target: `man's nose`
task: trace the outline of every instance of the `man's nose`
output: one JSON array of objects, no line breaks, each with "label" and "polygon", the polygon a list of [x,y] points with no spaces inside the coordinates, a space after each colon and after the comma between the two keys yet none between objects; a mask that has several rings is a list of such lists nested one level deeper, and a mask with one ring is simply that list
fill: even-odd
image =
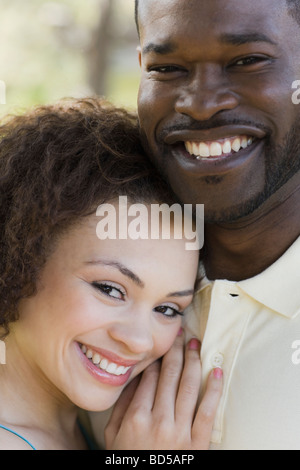
[{"label": "man's nose", "polygon": [[205,67],[199,67],[191,77],[189,81],[184,85],[178,88],[178,96],[175,108],[176,112],[187,115],[197,121],[207,121],[217,114],[221,112],[235,109],[239,104],[239,96],[231,88],[230,83],[225,74],[223,68],[216,65],[212,65]]},{"label": "man's nose", "polygon": [[121,321],[112,324],[109,329],[109,334],[113,340],[123,344],[127,350],[136,355],[140,354],[141,355],[152,351],[154,344],[151,326],[151,321],[145,319],[145,315],[137,313],[136,315],[130,315]]}]

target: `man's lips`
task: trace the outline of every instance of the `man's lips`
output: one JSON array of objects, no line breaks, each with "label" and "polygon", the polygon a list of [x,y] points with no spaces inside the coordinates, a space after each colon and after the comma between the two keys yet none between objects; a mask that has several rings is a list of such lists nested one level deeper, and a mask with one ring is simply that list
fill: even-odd
[{"label": "man's lips", "polygon": [[232,139],[245,136],[249,138],[258,139],[262,139],[266,137],[266,132],[256,127],[242,125],[240,126],[225,126],[202,130],[188,130],[188,129],[164,131],[163,138],[164,143],[168,145],[174,145],[180,142],[187,142],[220,143],[227,139]]},{"label": "man's lips", "polygon": [[172,131],[164,137],[164,143],[174,148],[176,154],[195,162],[197,161],[217,164],[241,157],[245,157],[251,153],[253,146],[261,142],[266,135],[264,131],[256,127],[244,126],[227,126],[206,130],[199,131],[195,130],[190,131],[176,130]]},{"label": "man's lips", "polygon": [[185,146],[186,150],[191,156],[195,156],[198,160],[203,159],[210,159],[214,157],[225,157],[238,152],[242,149],[246,149],[247,147],[251,146],[253,142],[253,137],[246,136],[237,136],[216,141],[196,142],[189,141],[185,142]]}]

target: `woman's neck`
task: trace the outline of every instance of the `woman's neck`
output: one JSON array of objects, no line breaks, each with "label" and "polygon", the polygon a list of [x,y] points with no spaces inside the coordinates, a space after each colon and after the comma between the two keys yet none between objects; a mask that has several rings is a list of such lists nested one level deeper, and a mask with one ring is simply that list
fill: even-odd
[{"label": "woman's neck", "polygon": [[0,424],[11,427],[21,434],[24,428],[33,444],[38,449],[72,449],[85,448],[85,442],[79,430],[77,422],[77,408],[45,378],[42,371],[37,370],[34,365],[25,360],[12,340],[8,337],[6,344],[6,364],[0,366]]}]

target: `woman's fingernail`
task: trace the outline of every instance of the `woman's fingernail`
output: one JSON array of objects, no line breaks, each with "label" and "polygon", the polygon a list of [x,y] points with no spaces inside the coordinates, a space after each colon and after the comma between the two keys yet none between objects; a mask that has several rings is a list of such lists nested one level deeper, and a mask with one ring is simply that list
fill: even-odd
[{"label": "woman's fingernail", "polygon": [[183,328],[181,327],[178,332],[177,336],[181,336],[183,333]]},{"label": "woman's fingernail", "polygon": [[200,341],[196,338],[192,338],[189,343],[189,349],[192,350],[199,350],[200,346]]},{"label": "woman's fingernail", "polygon": [[216,379],[221,379],[223,376],[223,370],[220,368],[216,368],[213,370],[213,374]]}]

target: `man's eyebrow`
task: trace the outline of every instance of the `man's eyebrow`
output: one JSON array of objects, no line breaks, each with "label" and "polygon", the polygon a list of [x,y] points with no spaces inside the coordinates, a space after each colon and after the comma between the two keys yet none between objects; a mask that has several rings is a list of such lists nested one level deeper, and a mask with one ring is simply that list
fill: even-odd
[{"label": "man's eyebrow", "polygon": [[160,55],[164,55],[172,53],[176,48],[175,44],[172,42],[166,42],[161,44],[157,44],[152,42],[143,47],[142,52],[145,55],[151,53],[155,53]]},{"label": "man's eyebrow", "polygon": [[255,32],[254,33],[248,32],[250,33],[229,33],[223,34],[219,37],[222,43],[226,43],[237,46],[249,43],[262,42],[268,43],[273,45],[277,45],[278,44],[264,34]]},{"label": "man's eyebrow", "polygon": [[[250,32],[248,33],[225,33],[220,36],[220,40],[222,43],[229,44],[237,46],[245,44],[250,43],[264,42],[273,45],[279,45],[271,39],[266,35],[262,33],[254,32]],[[151,42],[144,47],[143,46],[142,53],[145,55],[150,53],[154,53],[160,55],[166,55],[174,52],[177,48],[174,42],[168,41],[162,44],[158,44]]]},{"label": "man's eyebrow", "polygon": [[119,262],[107,260],[102,260],[98,259],[98,260],[89,261],[84,264],[93,265],[95,265],[110,266],[119,270],[121,274],[125,275],[127,277],[132,281],[138,286],[142,288],[146,287],[145,286],[142,280],[134,273],[128,268]]}]

